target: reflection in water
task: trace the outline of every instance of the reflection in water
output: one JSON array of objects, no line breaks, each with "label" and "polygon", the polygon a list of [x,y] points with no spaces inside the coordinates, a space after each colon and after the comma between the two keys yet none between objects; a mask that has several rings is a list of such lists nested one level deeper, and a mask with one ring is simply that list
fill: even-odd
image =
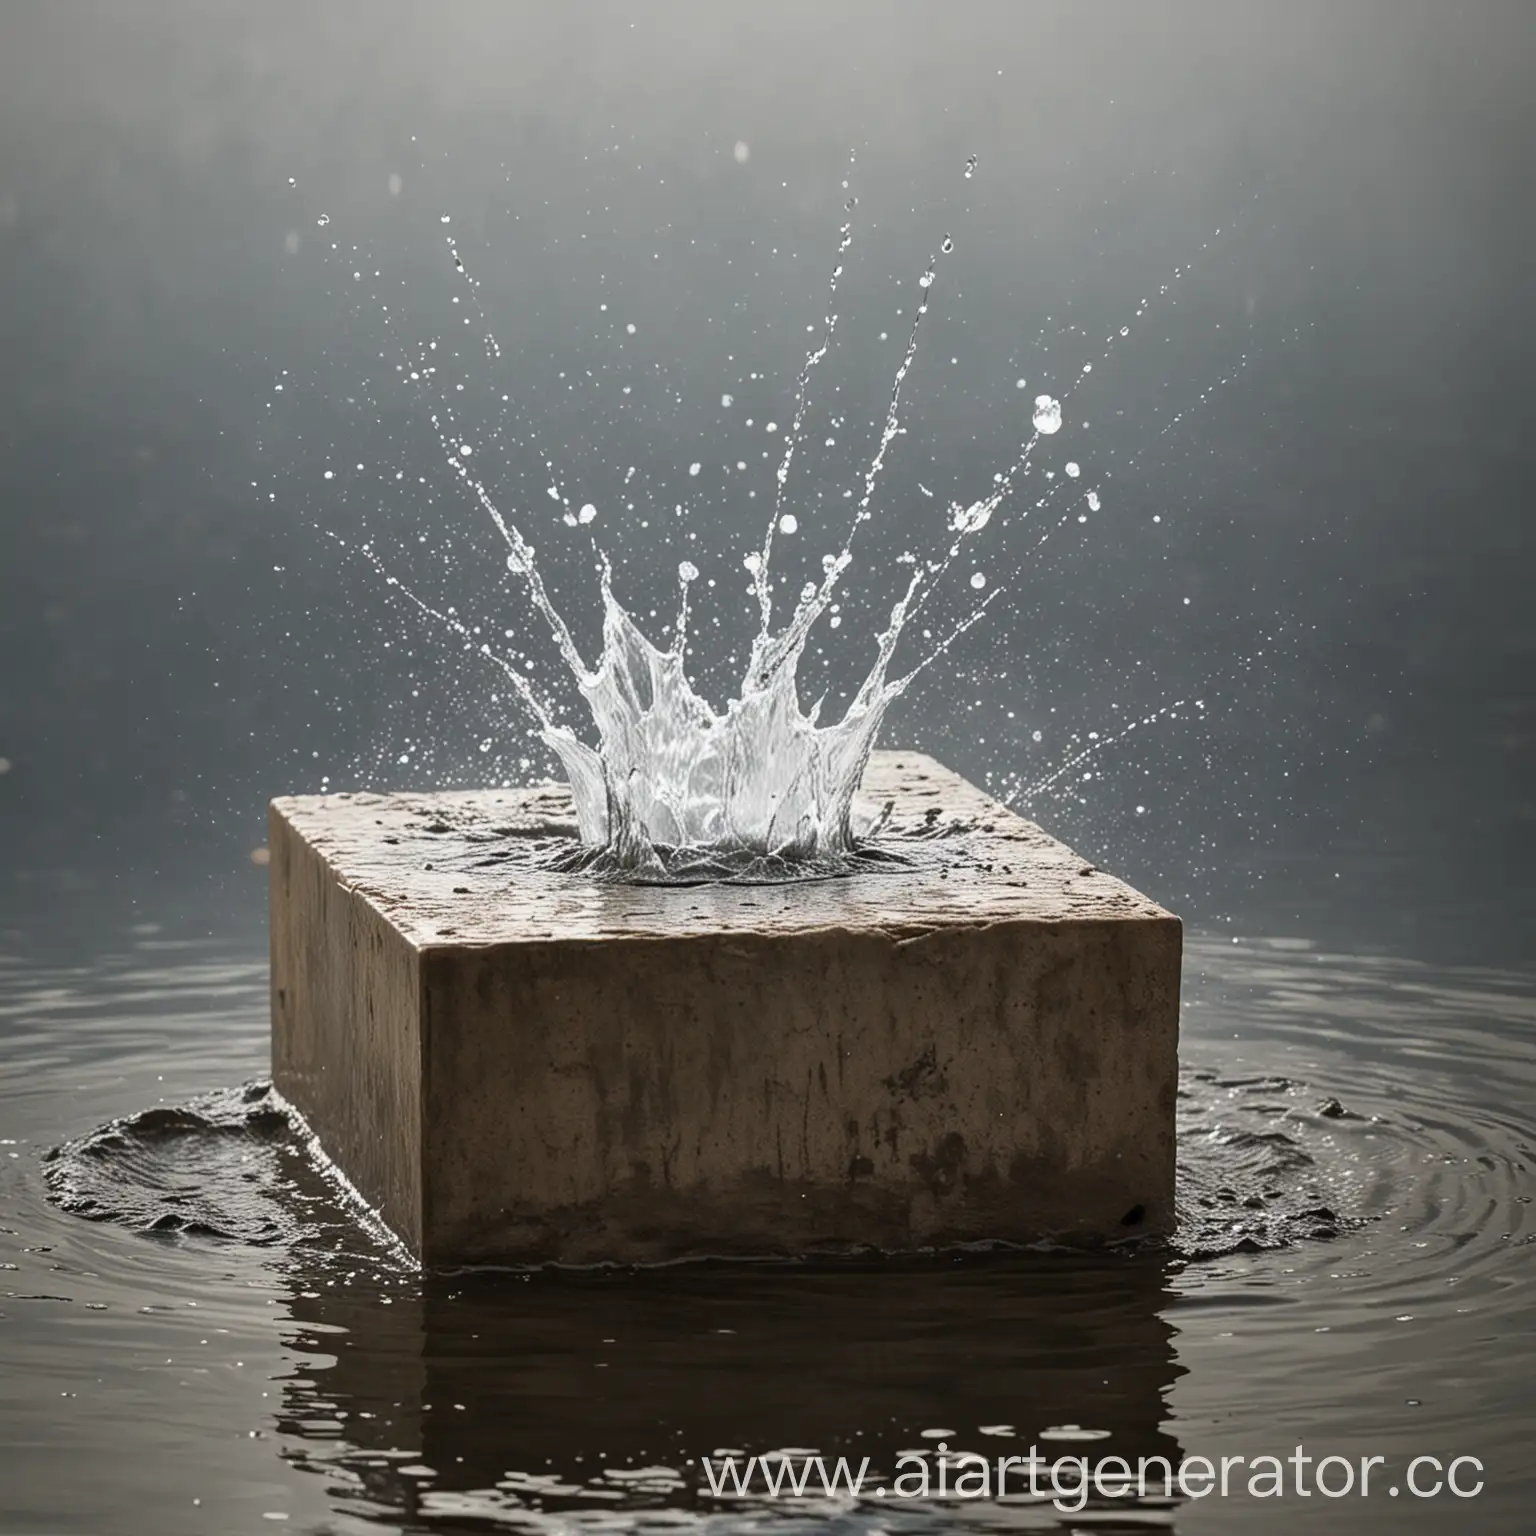
[{"label": "reflection in water", "polygon": [[[1174,1367],[1164,1261],[1108,1257],[1062,1265],[1043,1255],[973,1266],[834,1273],[704,1268],[601,1277],[486,1275],[439,1277],[386,1293],[339,1284],[324,1268],[295,1278],[292,1345],[308,1358],[334,1361],[285,1384],[281,1420],[296,1462],[324,1475],[342,1506],[395,1509],[408,1518],[454,1515],[521,1524],[539,1515],[624,1508],[717,1509],[699,1461],[725,1449],[757,1454],[792,1448],[861,1461],[889,1480],[907,1449],[958,1451],[1025,1456],[1041,1430],[1073,1424],[1103,1433],[1095,1450],[1178,1459],[1178,1444],[1161,1429]],[[805,1505],[786,1500],[778,1508],[805,1516]]]},{"label": "reflection in water", "polygon": [[[261,1070],[266,1044],[265,965],[143,935],[118,956],[79,967],[0,959],[0,1440],[26,1448],[5,1499],[26,1527],[108,1532],[242,1530],[287,1513],[313,1531],[464,1530],[585,1523],[826,1523],[799,1500],[749,1508],[708,1497],[699,1457],[718,1450],[812,1449],[889,1474],[905,1449],[1114,1456],[1287,1450],[1299,1439],[1345,1452],[1474,1452],[1491,1467],[1477,1529],[1522,1529],[1529,1354],[1536,1326],[1528,1294],[1535,1015],[1528,978],[1337,955],[1279,943],[1190,944],[1185,974],[1179,1235],[1163,1252],[1029,1253],[818,1272],[781,1267],[683,1268],[633,1275],[413,1274],[342,1211],[258,1086],[195,1092]],[[941,1509],[844,1497],[837,1521],[885,1528],[1086,1524],[1047,1505],[968,1501]],[[1307,1528],[1405,1529],[1416,1512],[1311,1502]],[[1201,1511],[1247,1529],[1289,1529],[1298,1506],[1279,1502]],[[1189,1514],[1120,1505],[1116,1525]],[[49,1145],[94,1123],[103,1126],[44,1161]],[[1104,1439],[1038,1439],[1067,1423]],[[1415,1518],[1442,1525],[1453,1512],[1425,1504]]]}]

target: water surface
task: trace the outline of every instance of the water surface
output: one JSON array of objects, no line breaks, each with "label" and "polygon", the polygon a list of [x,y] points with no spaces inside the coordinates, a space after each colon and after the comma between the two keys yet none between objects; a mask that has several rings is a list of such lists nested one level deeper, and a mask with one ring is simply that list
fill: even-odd
[{"label": "water surface", "polygon": [[[252,947],[144,929],[71,963],[30,934],[9,932],[0,970],[0,1443],[7,1445],[7,1531],[236,1532],[285,1523],[308,1531],[558,1529],[581,1525],[841,1523],[866,1528],[1106,1528],[1271,1529],[1523,1529],[1535,1306],[1529,1298],[1534,1006],[1529,976],[1326,953],[1299,942],[1194,939],[1186,964],[1181,1199],[1186,1224],[1172,1249],[1095,1255],[1039,1253],[828,1271],[694,1268],[635,1276],[414,1275],[337,1208],[253,1087],[266,1068],[266,955]],[[1128,1455],[1384,1454],[1399,1472],[1412,1454],[1478,1455],[1488,1486],[1476,1500],[1356,1499],[1174,1503],[1070,1515],[1030,1502],[746,1506],[709,1497],[697,1459],[719,1449],[812,1448],[889,1468],[903,1450],[943,1444],[996,1456],[1070,1424],[1094,1433],[1093,1451]],[[50,1147],[123,1116],[139,1116],[89,1155],[45,1163]],[[89,1221],[50,1204],[49,1181],[91,1216]],[[197,1115],[142,1111],[193,1103]]]}]

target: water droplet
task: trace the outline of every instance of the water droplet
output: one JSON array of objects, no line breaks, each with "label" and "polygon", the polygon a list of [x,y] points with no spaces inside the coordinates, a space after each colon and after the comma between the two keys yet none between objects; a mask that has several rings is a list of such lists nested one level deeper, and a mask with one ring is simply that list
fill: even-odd
[{"label": "water droplet", "polygon": [[701,473],[702,465],[698,462],[692,462],[689,467],[688,472],[691,477],[696,477]]},{"label": "water droplet", "polygon": [[953,253],[954,248],[954,242],[951,236],[946,234],[941,245],[941,251],[945,254]]},{"label": "water droplet", "polygon": [[776,422],[771,421],[766,423],[765,430],[769,433],[776,433],[778,430],[778,426]]},{"label": "water droplet", "polygon": [[324,473],[324,477],[326,480],[330,480],[334,478],[334,472],[328,469]]},{"label": "water droplet", "polygon": [[1084,364],[1081,371],[1085,374],[1091,373],[1094,365],[1090,362]]},{"label": "water droplet", "polygon": [[460,445],[459,451],[461,455],[468,456],[472,454],[473,450],[471,445],[465,443]]},{"label": "water droplet", "polygon": [[317,225],[321,227],[329,226],[330,218],[328,214],[320,214],[317,219]]},{"label": "water droplet", "polygon": [[1047,394],[1041,394],[1035,398],[1035,407],[1032,420],[1035,430],[1043,435],[1051,435],[1057,432],[1063,423],[1060,403]]},{"label": "water droplet", "polygon": [[919,280],[920,287],[924,289],[929,288],[934,280],[934,274],[932,270],[928,270],[923,273]]},{"label": "water droplet", "polygon": [[697,566],[690,561],[684,560],[678,565],[678,578],[682,584],[687,585],[698,578],[699,572]]},{"label": "water droplet", "polygon": [[1064,465],[1065,473],[1072,478],[1078,478],[1081,472],[1079,464],[1075,462],[1069,462]]},{"label": "water droplet", "polygon": [[1101,505],[1099,496],[1096,491],[1091,491],[1087,493],[1086,501],[1091,511],[1098,512]]},{"label": "water droplet", "polygon": [[440,217],[440,222],[445,225],[451,222],[451,215],[445,214]]},{"label": "water droplet", "polygon": [[1125,325],[1120,328],[1119,334],[1123,337],[1128,336],[1130,327]]},{"label": "water droplet", "polygon": [[790,536],[798,531],[798,520],[793,514],[786,514],[780,519],[779,528],[782,533]]},{"label": "water droplet", "polygon": [[985,587],[987,579],[984,573],[977,571],[970,577],[970,585],[975,589],[979,590]]},{"label": "water droplet", "polygon": [[724,408],[730,408],[734,403],[734,397],[729,393],[724,393],[721,397],[721,406]]},{"label": "water droplet", "polygon": [[1024,378],[1020,378],[1016,380],[1016,389],[1023,390],[1027,387],[1027,380]]},{"label": "water droplet", "polygon": [[1041,742],[1043,738],[1043,734],[1038,728],[1031,733],[1032,740],[1037,743]]},{"label": "water droplet", "polygon": [[744,556],[743,565],[747,570],[755,575],[761,569],[762,563],[760,553],[753,551]]},{"label": "water droplet", "polygon": [[588,502],[580,508],[578,515],[579,522],[584,525],[589,524],[596,519],[597,513],[596,506]]},{"label": "water droplet", "polygon": [[631,335],[635,334],[637,329],[635,323],[628,323],[626,326],[626,332]]},{"label": "water droplet", "polygon": [[950,531],[966,534],[978,531],[986,526],[992,515],[994,508],[988,501],[981,501],[964,508],[958,503],[953,504],[950,510]]}]

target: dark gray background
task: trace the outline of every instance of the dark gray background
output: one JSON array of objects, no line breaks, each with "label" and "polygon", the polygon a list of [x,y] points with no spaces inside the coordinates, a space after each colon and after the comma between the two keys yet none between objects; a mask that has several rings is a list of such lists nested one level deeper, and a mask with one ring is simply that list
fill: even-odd
[{"label": "dark gray background", "polygon": [[[1533,13],[1526,3],[617,6],[7,3],[0,15],[0,805],[0,917],[200,914],[213,929],[259,923],[264,798],[320,785],[468,783],[521,772],[523,722],[487,704],[492,678],[415,620],[325,534],[371,533],[392,568],[468,612],[529,629],[474,508],[454,493],[420,401],[389,382],[391,335],[351,270],[380,271],[406,339],[457,335],[445,211],[503,345],[503,380],[577,501],[594,500],[630,606],[671,610],[671,571],[685,552],[720,581],[696,649],[699,682],[720,699],[751,624],[739,566],[772,491],[764,420],[784,421],[850,190],[859,197],[836,352],[818,375],[809,448],[791,495],[808,557],[840,543],[842,493],[869,454],[926,256],[951,233],[893,456],[840,628],[806,670],[845,688],[899,579],[894,554],[939,543],[942,497],[978,495],[1017,446],[1036,390],[1059,392],[1093,361],[1040,468],[1079,458],[1105,509],[1084,525],[998,518],[937,607],[963,613],[973,566],[1017,584],[886,728],[974,776],[1048,773],[1079,735],[1190,697],[1207,706],[1105,753],[1080,795],[1034,802],[1044,822],[1202,924],[1450,958],[1528,959],[1533,845],[1531,243]],[[518,446],[478,462],[526,523],[584,636],[596,611],[589,556],[559,522],[538,457]],[[475,360],[470,421],[482,442],[486,377]],[[1106,363],[1103,337],[1133,327]]]}]

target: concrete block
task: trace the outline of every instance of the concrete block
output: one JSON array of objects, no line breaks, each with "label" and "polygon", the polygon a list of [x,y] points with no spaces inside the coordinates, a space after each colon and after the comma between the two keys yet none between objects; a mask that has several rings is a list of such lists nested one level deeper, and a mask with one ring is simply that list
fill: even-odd
[{"label": "concrete block", "polygon": [[1180,922],[919,753],[875,753],[861,791],[867,812],[890,805],[880,844],[908,862],[844,878],[782,886],[620,887],[547,867],[574,835],[569,798],[558,785],[511,791],[297,797],[273,801],[270,816],[273,1080],[358,1191],[425,1263],[657,1262],[692,1256],[910,1250],[983,1241],[1097,1240],[1165,1230],[1172,1221]]}]

